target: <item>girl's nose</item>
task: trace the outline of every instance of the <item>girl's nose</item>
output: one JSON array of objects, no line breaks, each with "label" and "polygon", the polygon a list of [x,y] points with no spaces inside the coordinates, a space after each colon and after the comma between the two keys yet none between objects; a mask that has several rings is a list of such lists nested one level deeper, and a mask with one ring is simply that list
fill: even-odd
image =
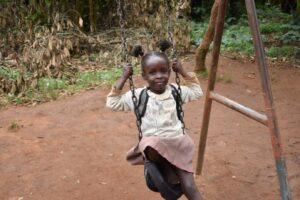
[{"label": "girl's nose", "polygon": [[161,73],[157,73],[156,76],[156,78],[162,78],[163,76],[163,74]]}]

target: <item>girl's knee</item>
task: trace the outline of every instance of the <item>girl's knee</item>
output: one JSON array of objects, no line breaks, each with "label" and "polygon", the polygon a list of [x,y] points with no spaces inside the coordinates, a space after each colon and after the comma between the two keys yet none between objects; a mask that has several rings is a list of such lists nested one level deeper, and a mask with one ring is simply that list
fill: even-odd
[{"label": "girl's knee", "polygon": [[187,172],[179,169],[177,169],[177,172],[180,178],[181,186],[182,184],[182,189],[184,193],[188,198],[189,199],[196,200],[200,200],[201,198],[200,192],[199,191],[197,187],[192,173]]},{"label": "girl's knee", "polygon": [[146,147],[145,152],[145,154],[147,158],[148,159],[154,162],[159,162],[157,161],[161,160],[161,156],[160,155],[156,150],[151,147]]},{"label": "girl's knee", "polygon": [[198,190],[196,184],[195,185],[194,181],[190,181],[188,182],[182,183],[182,188],[185,193],[192,194],[198,193]]},{"label": "girl's knee", "polygon": [[200,193],[196,185],[194,184],[190,184],[192,183],[184,185],[183,186],[183,192],[188,199],[193,200],[201,200],[202,198]]}]

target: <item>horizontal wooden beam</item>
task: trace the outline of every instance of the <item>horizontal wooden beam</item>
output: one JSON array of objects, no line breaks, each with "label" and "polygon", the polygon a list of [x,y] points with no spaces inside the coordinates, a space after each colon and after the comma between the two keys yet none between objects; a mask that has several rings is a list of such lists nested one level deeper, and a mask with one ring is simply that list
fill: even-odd
[{"label": "horizontal wooden beam", "polygon": [[243,114],[248,117],[261,123],[266,126],[268,126],[268,123],[267,116],[256,111],[252,109],[242,105],[230,99],[219,94],[215,92],[212,91],[209,93],[209,97],[213,100],[226,106]]}]

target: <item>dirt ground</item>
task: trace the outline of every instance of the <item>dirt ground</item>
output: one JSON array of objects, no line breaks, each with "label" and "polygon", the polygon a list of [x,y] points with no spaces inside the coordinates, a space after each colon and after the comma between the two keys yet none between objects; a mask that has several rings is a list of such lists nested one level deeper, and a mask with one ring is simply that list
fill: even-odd
[{"label": "dirt ground", "polygon": [[[10,107],[0,111],[0,199],[4,200],[51,199],[59,200],[76,199],[92,200],[101,199],[130,200],[141,199],[150,200],[161,199],[159,195],[148,190],[145,185],[142,166],[132,166],[125,161],[125,154],[128,149],[137,142],[137,133],[133,113],[111,112],[105,105],[106,96],[109,91],[109,87],[102,87],[97,89],[88,91],[63,99],[34,106]],[[280,199],[279,185],[272,152],[270,135],[268,128],[240,114],[214,102],[212,111],[203,171],[202,175],[195,178],[204,199],[215,200],[251,200],[255,199],[272,200]],[[274,98],[288,172],[288,179],[294,200],[300,199],[300,137],[299,133],[300,123],[300,69],[280,66],[270,68]],[[216,90],[222,94],[245,105],[260,111],[264,110],[261,88],[257,68],[253,63],[237,61],[222,57],[219,63],[219,72],[223,75],[217,83]],[[204,102],[204,98],[184,106],[186,123],[190,135],[198,145]],[[207,79],[200,78],[201,86],[205,92],[207,85]],[[20,125],[20,130],[8,130],[13,123]],[[137,79],[139,87],[143,83]],[[185,64],[191,66],[192,62]]]}]

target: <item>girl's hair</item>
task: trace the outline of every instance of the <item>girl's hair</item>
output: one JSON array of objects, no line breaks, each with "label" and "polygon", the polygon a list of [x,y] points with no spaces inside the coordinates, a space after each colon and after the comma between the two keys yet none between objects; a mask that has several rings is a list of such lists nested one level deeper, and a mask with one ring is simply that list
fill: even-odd
[{"label": "girl's hair", "polygon": [[159,57],[165,60],[168,66],[169,66],[170,63],[168,58],[165,53],[161,52],[151,52],[146,54],[142,57],[141,64],[141,68],[142,72],[143,72],[146,66],[147,61],[152,57]]}]

